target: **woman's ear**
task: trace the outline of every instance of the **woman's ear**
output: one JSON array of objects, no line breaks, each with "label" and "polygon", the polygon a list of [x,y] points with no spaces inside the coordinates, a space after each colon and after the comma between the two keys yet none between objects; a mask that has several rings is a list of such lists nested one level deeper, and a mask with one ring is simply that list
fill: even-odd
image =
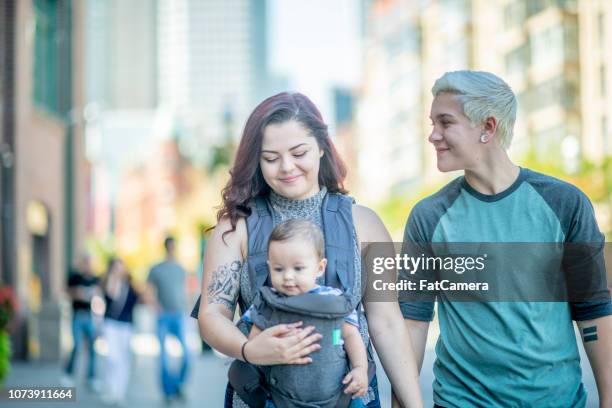
[{"label": "woman's ear", "polygon": [[319,156],[320,156],[321,159],[323,157],[325,152],[324,151],[324,150],[319,148],[320,152]]}]

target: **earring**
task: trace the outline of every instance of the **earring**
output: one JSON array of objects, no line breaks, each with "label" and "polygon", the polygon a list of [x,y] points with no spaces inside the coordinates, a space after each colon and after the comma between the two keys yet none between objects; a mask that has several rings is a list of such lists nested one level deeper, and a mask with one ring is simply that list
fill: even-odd
[{"label": "earring", "polygon": [[488,137],[486,133],[482,133],[484,134],[481,134],[480,138],[480,142],[482,143],[486,143],[488,141]]}]

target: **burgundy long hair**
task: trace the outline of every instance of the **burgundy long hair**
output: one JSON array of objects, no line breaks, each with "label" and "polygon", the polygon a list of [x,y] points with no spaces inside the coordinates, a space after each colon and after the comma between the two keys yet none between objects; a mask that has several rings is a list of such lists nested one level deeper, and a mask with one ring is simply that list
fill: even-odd
[{"label": "burgundy long hair", "polygon": [[235,230],[238,219],[249,215],[250,211],[247,207],[248,202],[254,197],[268,195],[270,188],[264,179],[260,166],[260,158],[264,129],[271,124],[280,124],[293,120],[299,123],[315,138],[320,149],[324,151],[320,164],[318,180],[320,186],[325,186],[329,192],[335,192],[346,194],[343,183],[346,176],[346,168],[338,154],[329,136],[327,127],[317,107],[304,94],[283,92],[268,98],[259,104],[248,118],[237,151],[234,163],[230,173],[230,179],[222,191],[222,205],[217,214],[217,221],[224,217],[228,217],[231,223],[232,228],[229,232]]}]

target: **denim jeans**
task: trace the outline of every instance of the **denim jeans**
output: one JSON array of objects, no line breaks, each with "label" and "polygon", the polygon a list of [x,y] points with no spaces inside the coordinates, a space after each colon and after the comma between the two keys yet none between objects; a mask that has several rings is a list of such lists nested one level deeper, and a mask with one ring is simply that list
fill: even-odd
[{"label": "denim jeans", "polygon": [[96,332],[94,322],[89,311],[76,310],[74,314],[72,322],[73,348],[71,353],[65,370],[68,375],[72,376],[75,370],[75,366],[77,359],[77,355],[83,344],[83,339],[85,341],[89,358],[87,376],[89,380],[95,379],[96,363],[94,344]]},{"label": "denim jeans", "polygon": [[[160,370],[163,393],[167,397],[171,397],[177,395],[185,382],[189,367],[189,351],[186,344],[183,313],[179,312],[174,313],[162,312],[158,317],[158,321],[157,332],[160,345]],[[165,344],[166,335],[174,335],[181,345],[183,353],[180,370],[176,371],[171,370],[169,364],[169,359]]]},{"label": "denim jeans", "polygon": [[373,390],[375,397],[373,400],[368,403],[366,407],[369,408],[381,408],[379,393],[377,380],[377,376],[375,374],[370,383],[370,386]]}]

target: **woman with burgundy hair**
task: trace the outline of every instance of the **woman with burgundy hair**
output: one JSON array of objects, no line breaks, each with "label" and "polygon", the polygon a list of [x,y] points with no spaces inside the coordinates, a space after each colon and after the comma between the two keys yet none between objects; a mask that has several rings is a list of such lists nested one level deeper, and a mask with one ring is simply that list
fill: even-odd
[{"label": "woman with burgundy hair", "polygon": [[[260,366],[284,364],[307,364],[312,361],[310,354],[319,349],[321,337],[312,327],[301,327],[301,322],[278,325],[267,329],[251,340],[233,322],[237,304],[242,314],[250,306],[267,273],[266,256],[255,257],[253,248],[266,248],[268,237],[264,225],[274,226],[290,218],[308,219],[320,226],[327,236],[325,221],[340,226],[326,245],[326,256],[334,258],[336,262],[328,264],[325,280],[332,270],[339,276],[349,270],[353,293],[361,293],[361,251],[368,251],[367,242],[390,242],[391,238],[378,216],[370,209],[353,203],[343,186],[346,170],[332,143],[320,112],[306,96],[298,93],[280,93],[265,100],[257,106],[248,119],[239,145],[229,181],[222,193],[223,203],[218,213],[218,222],[205,252],[201,300],[192,313],[198,320],[202,336],[206,342],[226,355]],[[410,340],[397,302],[367,302],[363,304],[366,313],[360,312],[359,321],[363,339],[371,354],[370,335],[399,402],[406,407],[422,407],[417,371]],[[375,375],[362,402],[366,407],[380,407]],[[225,407],[242,407],[247,406],[228,384]],[[335,240],[348,236],[349,250],[335,252]],[[353,394],[357,391],[346,387],[344,393]]]}]

